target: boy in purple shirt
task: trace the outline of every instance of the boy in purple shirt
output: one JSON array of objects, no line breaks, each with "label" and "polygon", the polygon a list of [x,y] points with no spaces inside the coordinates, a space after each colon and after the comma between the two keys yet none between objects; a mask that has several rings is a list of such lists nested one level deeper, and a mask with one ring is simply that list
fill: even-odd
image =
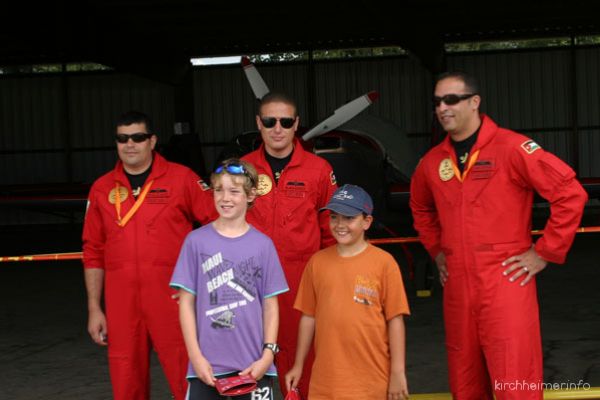
[{"label": "boy in purple shirt", "polygon": [[180,289],[180,319],[184,338],[190,360],[187,377],[190,383],[188,390],[188,399],[222,399],[215,387],[216,379],[236,375],[250,375],[259,382],[254,392],[238,398],[273,399],[272,377],[277,376],[273,361],[278,349],[276,342],[279,319],[277,295],[289,290],[272,240],[247,223],[244,215],[256,197],[257,173],[249,163],[235,159],[223,161],[211,176],[215,205],[220,216],[217,220],[190,233],[184,243],[170,285]]}]

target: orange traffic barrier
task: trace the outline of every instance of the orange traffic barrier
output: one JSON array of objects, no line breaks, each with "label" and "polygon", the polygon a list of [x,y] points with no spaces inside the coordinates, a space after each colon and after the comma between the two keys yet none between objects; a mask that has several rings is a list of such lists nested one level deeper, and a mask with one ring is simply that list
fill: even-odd
[{"label": "orange traffic barrier", "polygon": [[[70,253],[40,254],[34,255],[12,256],[0,256],[0,262],[12,262],[35,261],[49,261],[72,260],[82,259],[83,255],[81,252],[72,252]],[[418,237],[397,237],[395,238],[387,238],[369,239],[370,243],[377,245],[382,244],[416,243],[420,242]],[[600,226],[593,226],[591,227],[581,227],[576,230],[576,233],[591,233],[600,232]],[[532,230],[531,235],[543,235],[543,230]]]},{"label": "orange traffic barrier", "polygon": [[33,261],[46,261],[69,260],[73,260],[82,259],[84,253],[80,252],[72,252],[70,253],[41,254],[34,255],[14,256],[10,256],[0,257],[0,262],[10,262]]},{"label": "orange traffic barrier", "polygon": [[[409,243],[413,243],[420,242],[418,237],[398,237],[396,238],[387,238],[369,239],[370,243],[377,245],[378,244],[386,244]],[[600,226],[593,226],[591,227],[581,227],[576,230],[576,233],[591,233],[600,232]],[[542,230],[532,230],[531,234],[535,236],[542,235],[544,231]]]}]

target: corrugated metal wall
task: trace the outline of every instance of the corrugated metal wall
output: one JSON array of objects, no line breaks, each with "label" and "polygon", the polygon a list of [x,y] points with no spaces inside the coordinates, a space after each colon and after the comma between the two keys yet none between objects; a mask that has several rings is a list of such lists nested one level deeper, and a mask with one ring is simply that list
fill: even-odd
[{"label": "corrugated metal wall", "polygon": [[350,63],[346,61],[325,62],[315,66],[315,71],[317,86],[317,93],[316,100],[321,111],[317,115],[316,123],[327,117],[337,108],[348,101],[373,90],[380,94],[380,99],[363,112],[391,121],[399,128],[399,134],[403,133],[409,136],[413,148],[420,153],[424,153],[429,145],[431,130],[431,106],[432,76],[430,72],[423,68],[417,60],[407,57],[403,58],[363,60]]},{"label": "corrugated metal wall", "polygon": [[65,147],[62,110],[63,99],[61,95],[63,84],[61,77],[19,77],[8,79],[0,79],[0,149],[4,151],[13,151],[18,153],[2,154],[0,164],[0,184],[6,184],[42,182],[65,182],[67,175],[67,169],[61,149]]},{"label": "corrugated metal wall", "polygon": [[[130,75],[110,73],[59,76],[0,77],[0,185],[54,182],[90,182],[113,166],[115,158],[112,121],[121,112],[131,109],[145,110],[154,119],[161,142],[166,143],[173,129],[175,94],[173,87]],[[447,55],[448,69],[461,69],[479,76],[482,86],[483,101],[482,110],[488,113],[500,124],[527,134],[573,165],[574,145],[578,147],[580,176],[600,176],[600,48],[586,48]],[[365,112],[391,121],[408,135],[416,151],[422,154],[428,147],[432,121],[432,75],[411,57],[381,59],[257,65],[269,88],[287,92],[297,99],[302,120],[315,124],[329,115],[341,105],[371,90],[379,91],[380,99]],[[206,165],[211,167],[224,144],[242,132],[255,129],[254,119],[256,102],[240,65],[197,68],[194,72],[194,124],[204,146]]]},{"label": "corrugated metal wall", "polygon": [[[297,102],[302,125],[312,126],[331,115],[336,108],[370,91],[378,91],[381,98],[364,112],[393,121],[403,131],[409,133],[416,146],[424,151],[429,141],[431,107],[429,101],[431,90],[431,75],[412,58],[403,57],[394,59],[380,59],[353,61],[338,61],[316,62],[312,71],[309,63],[271,64],[261,64],[256,67],[270,89],[289,93]],[[205,147],[205,158],[210,166],[222,149],[221,145],[240,133],[255,129],[256,102],[241,67],[235,66],[199,68],[195,70],[194,83],[196,126],[202,141],[211,145]]]},{"label": "corrugated metal wall", "polygon": [[115,74],[93,76],[80,76],[69,79],[68,114],[72,145],[75,151],[73,155],[73,181],[90,182],[115,165],[116,157],[114,135],[114,123],[116,116],[131,109],[143,111],[151,117],[160,142],[165,143],[173,132],[174,116],[174,92],[172,86],[129,75]]},{"label": "corrugated metal wall", "polygon": [[[579,162],[578,166],[581,177],[600,176],[600,161],[597,156],[600,152],[599,126],[600,87],[598,75],[600,68],[599,49],[563,49],[502,53],[459,55],[448,56],[448,68],[462,70],[473,74],[480,79],[483,100],[481,108],[500,124],[528,135],[571,165],[575,167],[574,152],[573,146],[578,140]],[[573,137],[576,128],[578,134],[577,139]],[[595,160],[592,154],[596,154]]]},{"label": "corrugated metal wall", "polygon": [[577,75],[576,87],[578,95],[578,111],[580,163],[580,175],[586,177],[600,177],[600,48],[589,48],[576,50],[576,77]]},{"label": "corrugated metal wall", "polygon": [[381,98],[364,112],[385,118],[395,123],[407,134],[430,133],[430,104],[432,75],[422,67],[420,63],[412,58],[402,58],[378,60],[364,60],[350,63],[346,61],[329,62],[316,65],[317,99],[320,109],[324,111],[319,114],[317,122],[329,116],[332,111],[344,103],[372,90],[378,91]]},{"label": "corrugated metal wall", "polygon": [[[172,87],[130,75],[104,74],[100,75],[25,77],[0,78],[0,148],[2,152],[0,168],[7,173],[0,174],[0,184],[18,184],[68,182],[70,173],[74,182],[90,182],[115,163],[113,120],[121,113],[133,109],[143,110],[152,116],[160,138],[165,140],[171,135],[174,119]],[[72,151],[72,162],[69,166],[67,155]]]},{"label": "corrugated metal wall", "polygon": [[[105,74],[91,75],[6,77],[0,78],[0,185],[78,182],[91,182],[113,166],[116,160],[113,122],[119,114],[132,109],[143,110],[152,116],[161,140],[166,141],[172,132],[174,120],[174,100],[172,87],[134,76],[121,74]],[[0,224],[10,224],[34,221],[38,223],[64,222],[65,218],[13,209],[0,213]]]}]

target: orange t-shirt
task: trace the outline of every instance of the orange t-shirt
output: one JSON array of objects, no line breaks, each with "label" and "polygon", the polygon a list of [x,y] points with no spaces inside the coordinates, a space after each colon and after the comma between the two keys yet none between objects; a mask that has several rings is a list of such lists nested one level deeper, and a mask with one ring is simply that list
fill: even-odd
[{"label": "orange t-shirt", "polygon": [[399,315],[410,314],[399,266],[391,255],[380,248],[369,245],[363,252],[351,257],[340,257],[335,245],[319,251],[310,259],[303,274],[294,307],[302,312],[315,318],[315,361],[313,365],[309,391],[310,400],[329,399],[386,399],[390,370],[390,356],[387,329],[387,321]]}]

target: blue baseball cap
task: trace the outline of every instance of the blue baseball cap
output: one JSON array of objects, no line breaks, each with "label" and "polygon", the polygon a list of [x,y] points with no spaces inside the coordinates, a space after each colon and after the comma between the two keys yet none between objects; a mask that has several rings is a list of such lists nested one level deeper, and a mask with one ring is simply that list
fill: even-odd
[{"label": "blue baseball cap", "polygon": [[326,206],[320,209],[320,211],[327,209],[345,216],[355,216],[362,213],[369,215],[371,215],[373,211],[373,203],[371,197],[365,190],[358,186],[349,184],[346,184],[336,190],[329,202]]}]

